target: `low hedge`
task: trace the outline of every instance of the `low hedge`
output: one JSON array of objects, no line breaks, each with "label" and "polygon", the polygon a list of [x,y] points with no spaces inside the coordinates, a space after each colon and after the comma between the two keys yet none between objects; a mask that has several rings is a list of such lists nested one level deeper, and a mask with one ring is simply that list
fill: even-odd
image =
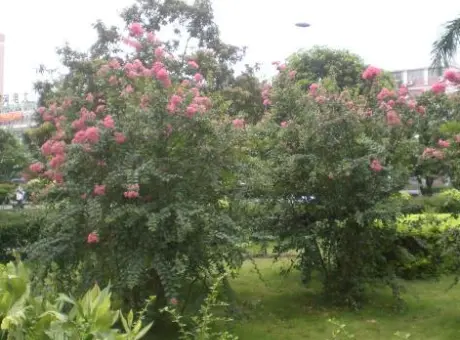
[{"label": "low hedge", "polygon": [[39,209],[32,209],[28,210],[0,210],[0,262],[5,263],[15,258],[12,253],[13,249],[19,251],[23,258],[22,250],[30,244],[38,240],[40,229],[44,223],[44,212]]},{"label": "low hedge", "polygon": [[8,196],[14,192],[15,186],[14,184],[6,183],[0,183],[0,203],[1,205],[5,201]]},{"label": "low hedge", "polygon": [[403,213],[408,214],[418,214],[426,212],[437,213],[460,213],[460,191],[456,189],[448,189],[432,196],[421,196],[415,197],[408,199],[404,196],[405,197],[401,196],[401,199],[404,200],[404,204],[402,208]]},{"label": "low hedge", "polygon": [[437,277],[440,275],[450,273],[456,270],[459,262],[456,254],[450,251],[452,244],[452,231],[460,231],[460,217],[449,214],[417,214],[415,215],[407,215],[399,219],[397,224],[398,238],[395,247],[399,260],[397,266],[398,275],[406,279],[415,279]]}]

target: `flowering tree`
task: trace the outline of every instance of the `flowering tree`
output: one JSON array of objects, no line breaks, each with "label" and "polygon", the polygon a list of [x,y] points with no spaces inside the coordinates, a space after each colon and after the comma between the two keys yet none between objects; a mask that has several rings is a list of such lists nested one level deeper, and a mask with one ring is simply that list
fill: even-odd
[{"label": "flowering tree", "polygon": [[431,115],[435,117],[431,122],[427,124],[425,138],[427,146],[423,153],[422,158],[427,158],[432,167],[430,170],[435,174],[449,175],[452,180],[454,187],[458,188],[460,184],[459,161],[458,146],[460,142],[460,120],[459,99],[458,94],[445,95],[447,85],[457,86],[460,85],[460,71],[452,68],[445,71],[443,80],[433,85],[431,91],[423,99],[427,100]]},{"label": "flowering tree", "polygon": [[420,154],[415,164],[415,169],[414,173],[416,176],[424,194],[432,195],[432,187],[435,179],[448,174],[449,170],[448,164],[445,160],[445,154],[444,150],[449,146],[449,142],[445,140],[440,128],[443,124],[453,119],[452,111],[453,107],[453,103],[444,92],[445,88],[442,83],[438,83],[433,86],[432,90],[426,92],[417,98],[418,103],[424,108],[422,114],[422,118],[414,128],[419,144],[418,150]]},{"label": "flowering tree", "polygon": [[[279,77],[287,77],[282,86],[275,87],[265,93],[273,105],[270,115],[253,131],[257,140],[261,140],[262,131],[273,131],[272,143],[258,143],[262,148],[259,152],[266,155],[267,162],[259,169],[262,174],[265,167],[271,174],[272,184],[265,194],[283,207],[277,221],[272,226],[272,232],[280,237],[279,251],[295,248],[300,253],[298,265],[307,281],[313,271],[320,271],[325,291],[342,302],[355,303],[362,297],[364,284],[377,280],[388,280],[391,275],[391,266],[384,255],[392,250],[395,233],[393,222],[398,210],[384,208],[390,196],[404,187],[411,173],[407,165],[411,159],[416,141],[413,137],[412,127],[420,115],[403,94],[405,88],[398,91],[378,87],[381,70],[369,66],[362,75],[376,97],[353,97],[349,92],[331,93],[314,83],[306,94],[289,74],[292,70],[281,70]],[[382,222],[377,226],[377,220]]]},{"label": "flowering tree", "polygon": [[[156,36],[137,22],[129,25],[129,35],[123,41],[137,49],[127,60],[109,59],[88,60],[88,68],[97,70],[91,75],[91,84],[76,86],[72,92],[57,93],[55,101],[39,109],[43,119],[55,125],[55,134],[41,146],[43,160],[30,165],[31,170],[53,182],[47,189],[48,197],[58,197],[60,203],[56,208],[59,216],[44,229],[41,240],[30,249],[30,256],[48,269],[53,262],[64,272],[76,270],[84,274],[82,285],[86,287],[95,281],[105,283],[112,282],[118,295],[132,306],[138,307],[145,297],[155,294],[160,305],[177,296],[179,288],[189,280],[205,280],[208,274],[238,265],[241,260],[237,246],[239,230],[219,201],[235,182],[232,144],[231,139],[232,126],[224,121],[213,120],[213,108],[210,99],[201,93],[203,78],[195,61],[189,61],[187,67],[194,70],[193,80],[177,81],[169,70],[182,61],[168,56]],[[67,81],[78,83],[80,74],[76,73],[67,77]],[[90,88],[91,92],[78,92]]]}]

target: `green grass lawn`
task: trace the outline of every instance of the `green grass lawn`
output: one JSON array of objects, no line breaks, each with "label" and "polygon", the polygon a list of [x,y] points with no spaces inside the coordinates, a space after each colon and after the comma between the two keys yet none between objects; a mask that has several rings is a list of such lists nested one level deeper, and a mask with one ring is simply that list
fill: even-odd
[{"label": "green grass lawn", "polygon": [[335,318],[346,325],[346,329],[358,339],[366,340],[383,339],[397,339],[393,334],[398,331],[411,334],[410,339],[445,340],[460,340],[460,285],[448,291],[453,278],[445,278],[438,282],[430,281],[420,281],[406,282],[407,292],[403,294],[406,305],[403,311],[396,311],[390,289],[382,288],[372,293],[369,303],[362,309],[356,312],[345,309],[331,308],[320,302],[317,285],[307,287],[301,284],[298,272],[292,272],[288,277],[279,275],[281,269],[288,266],[288,259],[275,263],[270,259],[257,259],[256,262],[265,282],[261,282],[253,265],[247,261],[241,270],[239,277],[232,281],[232,286],[235,290],[241,311],[241,317],[231,325],[231,330],[242,340],[273,340],[330,339],[335,326],[328,322],[328,318]]}]

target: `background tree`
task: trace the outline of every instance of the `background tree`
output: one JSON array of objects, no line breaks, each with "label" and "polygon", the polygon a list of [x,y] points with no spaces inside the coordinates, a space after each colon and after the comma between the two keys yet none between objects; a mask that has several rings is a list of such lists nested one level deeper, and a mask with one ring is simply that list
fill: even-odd
[{"label": "background tree", "polygon": [[19,176],[21,172],[24,168],[28,162],[28,158],[24,147],[16,136],[9,132],[3,129],[0,129],[0,181],[7,181],[15,177]]},{"label": "background tree", "polygon": [[245,121],[251,124],[257,123],[263,117],[264,109],[263,100],[261,94],[263,85],[254,73],[258,70],[258,65],[251,67],[246,64],[246,69],[241,75],[237,76],[231,85],[223,89],[222,94],[223,96],[230,104],[226,113],[232,116],[244,117]]},{"label": "background tree", "polygon": [[[338,91],[344,90],[345,88],[352,89],[363,83],[362,73],[366,66],[361,57],[346,50],[333,49],[326,47],[316,46],[309,50],[297,52],[288,58],[288,68],[296,71],[296,80],[305,90],[313,83],[318,83],[322,80],[327,79],[333,79]],[[382,86],[390,88],[394,86],[391,78],[386,75],[379,78]]]}]

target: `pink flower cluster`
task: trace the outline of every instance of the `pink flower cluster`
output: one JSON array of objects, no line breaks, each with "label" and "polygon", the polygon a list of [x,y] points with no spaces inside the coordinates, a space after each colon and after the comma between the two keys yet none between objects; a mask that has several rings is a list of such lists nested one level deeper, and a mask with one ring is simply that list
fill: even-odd
[{"label": "pink flower cluster", "polygon": [[45,168],[44,164],[40,162],[35,162],[29,166],[29,170],[35,173],[39,173],[43,171]]},{"label": "pink flower cluster", "polygon": [[375,172],[379,172],[383,170],[383,167],[379,161],[380,160],[374,159],[371,162],[370,166],[371,170]]},{"label": "pink flower cluster", "polygon": [[127,191],[125,191],[123,195],[124,195],[125,198],[132,199],[139,197],[139,185],[137,184],[133,184],[135,185],[128,185],[127,187]]},{"label": "pink flower cluster", "polygon": [[49,164],[51,169],[45,172],[43,175],[61,184],[63,177],[62,179],[62,174],[58,171],[60,167],[64,164],[65,160],[65,150],[66,146],[65,142],[53,140],[52,139],[46,141],[41,148],[42,155],[45,156],[51,157]]},{"label": "pink flower cluster", "polygon": [[96,196],[101,196],[105,195],[106,186],[104,185],[95,185],[93,190],[93,194]]},{"label": "pink flower cluster", "polygon": [[263,87],[261,95],[262,95],[263,105],[266,107],[272,104],[270,99],[271,91],[272,88],[270,84],[265,84]]},{"label": "pink flower cluster", "polygon": [[437,94],[441,94],[446,92],[447,84],[448,86],[447,81],[455,85],[460,85],[460,70],[454,68],[450,68],[444,71],[444,80],[436,82],[436,83],[432,85],[431,90],[433,93]]},{"label": "pink flower cluster", "polygon": [[448,148],[450,146],[450,142],[446,140],[440,139],[438,141],[438,146],[442,148]]},{"label": "pink flower cluster", "polygon": [[[386,88],[382,88],[377,95],[377,99],[379,102],[379,108],[386,112],[386,120],[388,125],[393,126],[401,125],[402,123],[400,114],[398,112],[402,109],[407,108],[410,110],[414,110],[422,116],[424,115],[426,110],[424,106],[419,106],[415,100],[408,98],[408,90],[406,86],[401,86],[397,92],[390,90]],[[413,120],[408,120],[407,123],[409,125],[413,124]]]},{"label": "pink flower cluster", "polygon": [[103,122],[103,126],[108,129],[114,129],[115,127],[115,123],[111,115],[108,115],[104,117]]},{"label": "pink flower cluster", "polygon": [[286,64],[282,64],[281,62],[277,61],[273,61],[272,64],[273,65],[275,66],[277,70],[281,72],[286,70],[287,67]]},{"label": "pink flower cluster", "polygon": [[245,120],[243,119],[234,119],[232,123],[235,128],[240,129],[244,128],[245,126]]},{"label": "pink flower cluster", "polygon": [[188,66],[194,69],[198,69],[199,67],[199,66],[196,61],[192,60],[189,60],[188,62]]},{"label": "pink flower cluster", "polygon": [[394,126],[401,125],[401,119],[398,113],[394,110],[389,110],[386,115],[387,124],[390,126]]},{"label": "pink flower cluster", "polygon": [[422,157],[423,159],[427,159],[432,158],[440,160],[444,159],[444,152],[435,148],[425,148],[424,153],[423,151]]},{"label": "pink flower cluster", "polygon": [[[188,81],[184,81],[174,94],[170,98],[167,107],[168,112],[173,113],[183,112],[185,107],[185,116],[192,118],[198,113],[202,114],[206,112],[210,109],[212,105],[211,101],[208,97],[200,95],[200,90],[196,87],[189,88],[191,83]],[[186,99],[191,97],[192,99],[186,107],[182,106]]]},{"label": "pink flower cluster", "polygon": [[364,71],[362,74],[362,78],[366,80],[372,80],[376,78],[377,76],[381,74],[382,70],[376,67],[372,66],[368,66]]},{"label": "pink flower cluster", "polygon": [[87,238],[87,242],[88,244],[92,244],[99,243],[99,237],[97,233],[95,232],[90,232],[92,233],[88,234]]},{"label": "pink flower cluster", "polygon": [[317,90],[318,92],[319,85],[315,83],[314,83],[312,84],[311,84],[309,88],[309,92],[311,95],[316,96],[317,94]]},{"label": "pink flower cluster", "polygon": [[432,85],[431,90],[433,93],[438,94],[444,93],[446,90],[446,85],[445,83],[440,81]]},{"label": "pink flower cluster", "polygon": [[444,78],[449,81],[455,84],[459,84],[460,82],[460,70],[459,70],[451,68],[449,69],[447,69],[444,73]]}]

